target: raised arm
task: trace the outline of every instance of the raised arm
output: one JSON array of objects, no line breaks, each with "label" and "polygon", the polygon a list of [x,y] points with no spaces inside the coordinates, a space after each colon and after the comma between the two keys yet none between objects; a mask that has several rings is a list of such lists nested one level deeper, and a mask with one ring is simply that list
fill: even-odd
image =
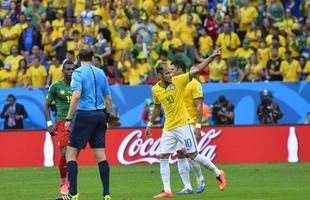
[{"label": "raised arm", "polygon": [[192,67],[190,70],[189,74],[191,78],[194,77],[201,72],[212,62],[214,58],[220,55],[221,55],[221,48],[219,48],[214,51],[213,52],[211,56],[204,60],[196,67]]}]

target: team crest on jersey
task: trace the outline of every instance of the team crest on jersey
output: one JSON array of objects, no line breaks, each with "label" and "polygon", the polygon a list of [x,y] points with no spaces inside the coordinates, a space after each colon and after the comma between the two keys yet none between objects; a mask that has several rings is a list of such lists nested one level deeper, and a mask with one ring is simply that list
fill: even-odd
[{"label": "team crest on jersey", "polygon": [[170,88],[171,90],[175,90],[176,89],[175,85],[171,85]]},{"label": "team crest on jersey", "polygon": [[63,95],[65,94],[65,91],[64,90],[60,90],[60,94]]}]

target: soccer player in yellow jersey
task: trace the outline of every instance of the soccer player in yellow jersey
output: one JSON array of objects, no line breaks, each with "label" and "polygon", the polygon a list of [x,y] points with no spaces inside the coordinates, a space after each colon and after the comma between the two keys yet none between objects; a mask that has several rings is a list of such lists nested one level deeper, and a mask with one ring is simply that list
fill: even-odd
[{"label": "soccer player in yellow jersey", "polygon": [[[192,121],[192,125],[195,125],[194,134],[198,137],[200,136],[202,119],[203,113],[203,96],[202,87],[199,81],[193,78],[190,82],[186,85],[184,93],[184,99],[185,105]],[[193,191],[190,184],[189,177],[189,164],[192,168],[195,174],[197,182],[197,187],[196,192],[199,193],[203,192],[205,188],[205,180],[201,172],[200,164],[193,160],[189,160],[189,163],[187,158],[186,157],[186,152],[184,148],[180,142],[178,142],[177,147],[178,169],[184,185],[184,189],[176,194],[182,195],[194,192]],[[175,71],[174,75],[180,75],[186,73],[186,65],[182,61],[176,60],[171,64],[175,67]],[[201,138],[197,138],[198,140]]]},{"label": "soccer player in yellow jersey", "polygon": [[214,51],[212,55],[196,67],[191,69],[190,72],[178,76],[174,76],[174,67],[163,62],[157,67],[157,72],[160,80],[157,84],[153,86],[152,91],[155,107],[155,108],[150,120],[147,125],[145,132],[147,137],[151,137],[151,129],[152,123],[158,115],[162,105],[166,119],[160,145],[160,172],[164,188],[164,192],[154,196],[154,198],[169,198],[173,197],[173,193],[171,192],[170,181],[170,171],[169,162],[168,162],[170,154],[176,151],[177,142],[181,142],[184,147],[185,147],[187,155],[190,159],[195,160],[209,169],[214,173],[219,183],[220,190],[223,191],[226,187],[226,181],[224,175],[224,171],[218,169],[209,159],[202,156],[197,152],[197,145],[195,137],[193,134],[193,129],[191,125],[192,121],[187,111],[184,101],[184,92],[186,85],[190,82],[192,77],[193,77],[203,70],[216,56],[220,55],[221,51],[220,49]]}]

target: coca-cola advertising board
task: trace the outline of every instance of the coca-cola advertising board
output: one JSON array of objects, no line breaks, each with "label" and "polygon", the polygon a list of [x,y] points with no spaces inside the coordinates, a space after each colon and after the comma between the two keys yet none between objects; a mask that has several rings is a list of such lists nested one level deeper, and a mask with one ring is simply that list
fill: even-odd
[{"label": "coca-cola advertising board", "polygon": [[[204,156],[208,157],[216,163],[247,163],[270,162],[310,162],[310,126],[301,125],[299,126],[248,126],[226,127],[209,127],[203,128],[202,137],[198,144],[199,152]],[[52,166],[58,164],[59,152],[56,142],[56,137],[52,138],[44,131],[15,131],[11,132],[0,132],[0,167],[16,167],[39,166]],[[161,132],[161,128],[152,128],[152,138],[146,138],[143,134],[144,129],[133,129],[110,129],[107,133],[107,139],[106,150],[108,159],[110,163],[115,165],[120,164],[126,165],[137,164],[151,164],[158,163],[159,147]],[[81,154],[79,160],[79,164],[84,165],[95,165],[96,163],[90,148],[88,146]],[[175,155],[170,160],[171,163],[175,162]]]}]

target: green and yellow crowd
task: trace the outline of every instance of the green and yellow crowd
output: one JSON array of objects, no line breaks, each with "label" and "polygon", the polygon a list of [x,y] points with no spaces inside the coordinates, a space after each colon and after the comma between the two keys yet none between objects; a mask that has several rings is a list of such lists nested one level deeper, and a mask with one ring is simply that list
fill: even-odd
[{"label": "green and yellow crowd", "polygon": [[213,49],[222,47],[222,55],[213,61],[206,70],[198,78],[202,83],[209,82],[221,83],[228,82],[247,82],[270,81],[299,82],[303,80],[310,81],[310,18],[308,1],[303,0],[164,0],[11,0],[0,0],[0,88],[25,87],[47,87],[52,83],[62,79],[62,64],[65,59],[77,63],[76,57],[82,48],[91,48],[95,53],[93,64],[105,71],[111,84],[124,84],[135,85],[153,83],[156,79],[156,66],[161,62],[172,62],[177,59],[185,63],[188,69],[209,56]]}]

